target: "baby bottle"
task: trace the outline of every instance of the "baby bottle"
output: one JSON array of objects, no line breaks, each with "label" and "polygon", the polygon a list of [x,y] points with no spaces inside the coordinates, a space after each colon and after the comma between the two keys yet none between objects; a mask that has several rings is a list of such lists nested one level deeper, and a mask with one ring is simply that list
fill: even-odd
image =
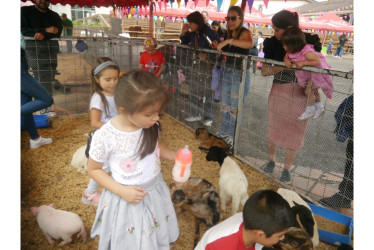
[{"label": "baby bottle", "polygon": [[188,145],[185,145],[185,148],[181,149],[178,150],[174,167],[172,172],[174,181],[177,182],[182,183],[188,180],[191,171],[190,167],[192,163],[192,152],[188,149]]}]

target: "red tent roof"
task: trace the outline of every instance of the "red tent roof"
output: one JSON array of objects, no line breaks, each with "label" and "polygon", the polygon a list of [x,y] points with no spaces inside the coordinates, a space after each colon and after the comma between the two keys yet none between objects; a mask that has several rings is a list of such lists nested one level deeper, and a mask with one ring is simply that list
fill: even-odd
[{"label": "red tent roof", "polygon": [[344,32],[348,32],[352,33],[354,29],[353,26],[332,12],[329,12],[311,21],[310,23],[315,24],[319,26],[319,29],[333,31]]}]

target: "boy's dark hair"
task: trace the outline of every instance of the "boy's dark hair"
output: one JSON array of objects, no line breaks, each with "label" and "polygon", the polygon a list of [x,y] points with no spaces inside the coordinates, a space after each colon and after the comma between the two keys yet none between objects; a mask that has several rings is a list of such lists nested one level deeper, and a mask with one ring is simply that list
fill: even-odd
[{"label": "boy's dark hair", "polygon": [[247,230],[261,230],[265,233],[267,238],[274,234],[282,231],[294,225],[294,219],[292,211],[287,201],[280,195],[276,192],[272,190],[260,190],[251,195],[245,204],[243,210],[243,214],[244,228]]},{"label": "boy's dark hair", "polygon": [[286,29],[284,33],[282,35],[280,39],[281,43],[286,45],[287,47],[288,52],[293,53],[294,53],[298,52],[302,50],[306,44],[305,34],[304,34],[302,30],[296,27],[291,27],[287,29]]},{"label": "boy's dark hair", "polygon": [[201,34],[203,29],[205,25],[204,17],[203,16],[199,11],[194,11],[196,12],[193,12],[187,16],[187,21],[190,22],[197,24],[199,28],[198,27],[200,35]]}]

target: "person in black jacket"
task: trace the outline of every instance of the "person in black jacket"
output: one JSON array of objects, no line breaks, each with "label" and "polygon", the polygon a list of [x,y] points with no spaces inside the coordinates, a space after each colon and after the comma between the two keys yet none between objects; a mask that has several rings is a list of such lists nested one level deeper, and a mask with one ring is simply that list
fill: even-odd
[{"label": "person in black jacket", "polygon": [[337,141],[343,142],[348,140],[346,151],[346,160],[343,180],[339,185],[339,192],[338,192],[331,196],[320,199],[319,202],[323,204],[336,209],[341,208],[351,208],[351,202],[353,199],[353,138],[353,95],[351,95],[342,102],[335,114],[335,118],[337,125],[335,130],[336,136]]},{"label": "person in black jacket", "polygon": [[[269,161],[264,169],[265,172],[272,173],[275,167],[276,153],[278,147],[282,147],[286,149],[285,162],[280,180],[287,183],[291,183],[291,175],[289,171],[298,153],[299,149],[304,146],[304,139],[308,121],[299,121],[298,117],[303,113],[306,106],[306,97],[304,93],[304,89],[297,84],[297,79],[293,69],[287,69],[282,66],[267,64],[263,63],[261,71],[263,76],[267,76],[274,75],[272,87],[269,95],[268,108],[268,125],[267,138]],[[288,27],[299,27],[299,21],[297,12],[291,12],[283,9],[272,17],[272,26],[274,30],[274,36],[264,39],[263,46],[264,57],[282,62],[286,53],[280,40],[281,36]],[[314,35],[304,32],[307,43],[313,45],[315,51],[320,52],[322,47],[318,35]]]},{"label": "person in black jacket", "polygon": [[52,95],[52,83],[56,74],[57,62],[57,54],[59,51],[59,46],[58,41],[49,39],[56,38],[60,38],[62,30],[62,19],[57,13],[49,9],[50,1],[46,0],[35,0],[35,5],[31,6],[25,6],[21,7],[21,32],[24,37],[33,37],[35,40],[25,40],[25,49],[28,62],[34,76],[48,91]]}]

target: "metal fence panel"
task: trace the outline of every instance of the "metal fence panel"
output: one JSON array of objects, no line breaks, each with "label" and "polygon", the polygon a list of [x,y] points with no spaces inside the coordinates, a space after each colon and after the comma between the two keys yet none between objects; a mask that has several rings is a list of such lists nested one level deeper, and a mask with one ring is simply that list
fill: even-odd
[{"label": "metal fence panel", "polygon": [[[164,54],[167,61],[165,69],[161,77],[161,82],[171,95],[171,101],[166,110],[172,116],[183,122],[193,130],[202,126],[211,133],[224,138],[231,144],[235,156],[283,186],[279,179],[283,167],[286,149],[278,148],[275,171],[271,175],[262,171],[269,159],[266,136],[268,125],[268,97],[273,84],[273,76],[262,76],[261,71],[255,67],[257,61],[278,65],[285,65],[278,62],[255,57],[251,57],[191,48],[177,44],[159,42],[159,48]],[[138,67],[139,56],[143,50],[143,41],[118,38],[94,37],[96,38],[65,38],[53,41],[55,45],[25,39],[30,49],[26,51],[28,55],[30,70],[52,94],[56,105],[62,113],[69,115],[88,112],[91,78],[91,64],[95,58],[105,56],[110,57],[118,63],[122,72]],[[299,151],[290,171],[292,178],[291,187],[301,194],[315,201],[323,197],[332,196],[338,189],[338,185],[342,182],[347,158],[346,154],[347,142],[338,142],[334,133],[336,125],[334,114],[344,99],[353,94],[353,78],[351,73],[307,67],[305,70],[325,73],[331,75],[335,88],[332,99],[328,99],[321,93],[322,101],[326,110],[323,116],[315,120],[310,119],[307,127],[304,146]],[[43,51],[46,47],[53,51],[60,50],[55,60],[53,53],[48,57],[40,57],[39,51]],[[227,87],[237,93],[227,96]],[[72,53],[68,49],[68,41],[72,42]],[[43,72],[49,77],[39,78]],[[50,58],[48,67],[43,63]],[[57,67],[55,72],[53,66],[57,60]],[[276,107],[282,103],[275,103]]]}]

